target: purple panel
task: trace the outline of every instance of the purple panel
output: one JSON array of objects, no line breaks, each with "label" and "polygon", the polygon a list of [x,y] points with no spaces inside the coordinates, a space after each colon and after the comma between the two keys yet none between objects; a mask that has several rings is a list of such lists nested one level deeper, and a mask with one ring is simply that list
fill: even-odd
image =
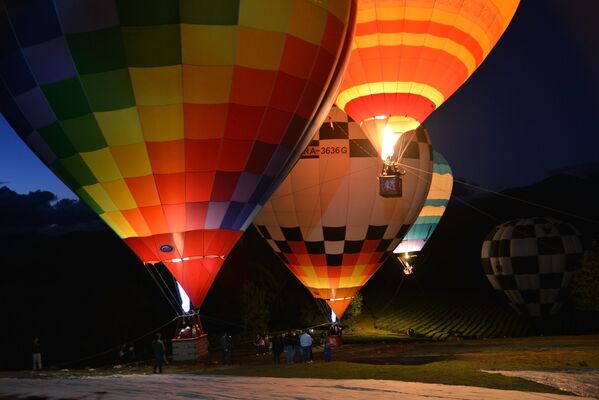
[{"label": "purple panel", "polygon": [[94,31],[118,26],[119,22],[116,6],[114,0],[55,0],[57,10],[64,30],[66,34]]},{"label": "purple panel", "polygon": [[290,153],[290,149],[280,146],[279,145],[271,159],[264,173],[267,175],[274,176],[278,175],[282,167],[285,163]]},{"label": "purple panel", "polygon": [[5,0],[5,2],[11,22],[13,28],[19,41],[21,47],[27,47],[50,40],[62,35],[53,2],[53,0]]},{"label": "purple panel", "polygon": [[240,177],[238,181],[237,186],[231,200],[241,202],[247,202],[253,193],[261,178],[261,175],[253,174],[254,173],[243,172]]},{"label": "purple panel", "polygon": [[24,49],[23,52],[28,63],[39,85],[43,85],[70,78],[78,74],[73,63],[68,46],[64,37],[61,37],[33,46]]},{"label": "purple panel", "polygon": [[34,129],[48,126],[57,120],[57,119],[53,111],[47,102],[40,88],[37,87],[29,91],[14,98],[20,109]]},{"label": "purple panel", "polygon": [[24,59],[11,27],[5,10],[0,8],[0,75],[4,81],[8,89],[12,95],[17,95],[25,92],[36,86],[35,82]]},{"label": "purple panel", "polygon": [[46,165],[50,165],[56,161],[57,157],[37,131],[34,131],[25,139],[29,146],[37,153],[40,158]]},{"label": "purple panel", "polygon": [[210,202],[208,208],[205,225],[205,229],[220,229],[221,224],[229,206],[229,202]]}]

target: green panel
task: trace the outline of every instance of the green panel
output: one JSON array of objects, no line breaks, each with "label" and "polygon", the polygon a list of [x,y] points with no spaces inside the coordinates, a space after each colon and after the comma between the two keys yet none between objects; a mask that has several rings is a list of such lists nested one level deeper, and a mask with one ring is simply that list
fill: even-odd
[{"label": "green panel", "polygon": [[84,74],[94,73],[126,68],[126,61],[120,28],[113,28],[104,30],[88,32],[67,36],[68,43],[74,60],[79,73]]},{"label": "green panel", "polygon": [[67,184],[74,190],[78,189],[83,186],[92,185],[98,183],[94,175],[79,155],[75,155],[64,159],[60,159],[52,165],[53,168],[60,177],[64,179]]},{"label": "green panel", "polygon": [[57,156],[59,158],[63,158],[71,156],[77,152],[69,140],[66,134],[58,122],[56,122],[49,126],[43,128],[39,128],[38,132],[43,139]]},{"label": "green panel", "polygon": [[58,119],[66,119],[78,117],[87,114],[91,112],[86,98],[78,77],[73,78],[42,86],[42,89],[49,103],[53,109]]},{"label": "green panel", "polygon": [[127,108],[135,106],[135,99],[131,85],[129,73],[127,69],[122,69],[113,71],[89,75],[83,75],[80,77],[90,105],[94,112],[103,111],[109,111]]},{"label": "green panel", "polygon": [[237,25],[239,20],[239,0],[221,0],[217,1],[209,0],[180,0],[181,8],[181,23],[212,25]]},{"label": "green panel", "polygon": [[179,1],[175,0],[117,0],[119,18],[122,26],[144,26],[170,24],[175,24],[179,23]]},{"label": "green panel", "polygon": [[98,150],[107,146],[101,131],[95,119],[93,114],[89,114],[75,119],[61,121],[62,127],[70,141],[79,153]]},{"label": "green panel", "polygon": [[130,67],[148,67],[165,66],[181,64],[181,50],[180,25],[161,25],[163,26],[143,27],[134,27],[122,28],[123,40],[126,53],[127,62]]},{"label": "green panel", "polygon": [[104,212],[104,211],[94,200],[85,190],[81,189],[75,191],[78,196],[97,214],[100,214]]}]

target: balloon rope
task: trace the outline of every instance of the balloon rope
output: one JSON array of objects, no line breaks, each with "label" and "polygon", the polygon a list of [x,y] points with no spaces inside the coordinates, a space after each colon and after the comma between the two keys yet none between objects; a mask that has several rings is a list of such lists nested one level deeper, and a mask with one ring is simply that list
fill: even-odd
[{"label": "balloon rope", "polygon": [[[532,206],[550,211],[575,218],[588,222],[595,224],[599,224],[599,220],[594,220],[587,217],[582,216],[547,206],[534,202],[523,199],[513,196],[502,193],[491,189],[486,188],[466,182],[458,180],[454,178],[454,182],[477,189],[481,191],[487,192],[498,196],[515,201],[521,202]],[[407,165],[402,165],[403,167],[432,175],[433,173],[414,167]]]},{"label": "balloon rope", "polygon": [[177,305],[173,304],[172,298],[171,298],[165,293],[164,289],[160,284],[156,278],[154,273],[158,273],[158,271],[152,272],[149,267],[148,264],[144,263],[144,266],[147,272],[156,285],[159,289],[169,305],[172,307],[175,312],[176,316],[175,318],[179,317],[181,315],[180,312],[180,306],[179,308],[177,303]]}]

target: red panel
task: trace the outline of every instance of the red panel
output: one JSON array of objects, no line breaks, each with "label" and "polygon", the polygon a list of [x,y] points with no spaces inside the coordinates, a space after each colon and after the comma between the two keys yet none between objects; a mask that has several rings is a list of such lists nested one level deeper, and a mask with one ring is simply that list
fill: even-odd
[{"label": "red panel", "polygon": [[245,167],[245,171],[252,172],[258,174],[262,174],[266,168],[274,153],[277,147],[275,144],[264,143],[260,141],[256,141],[251,151],[251,153]]},{"label": "red panel", "polygon": [[319,54],[315,64],[314,68],[310,77],[310,82],[322,88],[321,91],[323,91],[326,89],[326,85],[329,80],[329,78],[332,74],[331,70],[335,64],[336,58],[327,52],[323,49],[319,49]]},{"label": "red panel", "polygon": [[247,160],[252,150],[253,140],[236,140],[224,139],[222,145],[218,167],[218,171],[243,171],[245,168]]},{"label": "red panel", "polygon": [[164,213],[166,217],[170,232],[175,233],[179,232],[183,232],[187,230],[186,223],[186,206],[183,202],[183,204],[173,204],[171,205],[167,204],[163,205]]},{"label": "red panel", "polygon": [[305,119],[311,119],[313,115],[312,114],[314,111],[313,105],[323,96],[323,85],[316,84],[312,82],[308,82],[305,88],[302,100],[299,104],[297,110],[297,114]]},{"label": "red panel", "polygon": [[228,103],[226,104],[212,104],[208,105],[184,104],[184,130],[185,138],[190,139],[200,139],[219,138],[223,136],[227,119],[228,111]]},{"label": "red panel", "polygon": [[341,319],[343,315],[352,301],[352,299],[344,299],[346,300],[341,300],[333,301],[327,300],[326,302],[329,306],[335,313],[335,315],[339,318],[337,319]]},{"label": "red panel", "polygon": [[127,186],[138,207],[152,206],[160,203],[160,199],[157,192],[153,174],[148,176],[146,176],[131,178],[124,178]]},{"label": "red panel", "polygon": [[326,267],[326,256],[323,254],[310,254],[310,258],[312,262],[312,264],[315,268],[322,267]]},{"label": "red panel", "polygon": [[374,252],[378,246],[380,242],[380,240],[364,240],[361,252],[358,254],[366,254]]},{"label": "red panel", "polygon": [[[186,222],[188,230],[197,230],[204,229],[205,225],[205,220],[209,202],[195,203],[189,203],[189,201],[186,205]],[[186,240],[188,239],[186,236]]]},{"label": "red panel", "polygon": [[242,231],[226,230],[208,230],[204,231],[205,254],[210,255],[215,255],[226,256],[239,239],[243,233]]},{"label": "red panel", "polygon": [[158,254],[157,255],[157,250],[153,243],[153,240],[149,238],[137,237],[132,237],[124,239],[125,243],[129,246],[140,259],[143,263],[150,262],[157,262],[160,258]]},{"label": "red panel", "polygon": [[139,209],[143,216],[149,227],[151,232],[155,234],[165,233],[169,231],[168,226],[163,213],[162,206],[152,206],[148,207],[140,207]]},{"label": "red panel", "polygon": [[226,172],[216,171],[215,181],[211,197],[211,201],[230,201],[236,188],[237,183],[239,179],[240,172]]},{"label": "red panel", "polygon": [[[278,77],[271,101],[272,106],[282,110],[294,112],[297,106],[297,104],[302,95],[306,82],[306,80],[294,77],[285,73],[281,72]],[[312,103],[312,107],[314,107],[314,103]]]},{"label": "red panel", "polygon": [[289,241],[288,244],[293,253],[297,255],[302,254],[308,254],[308,252],[304,242],[300,241]]},{"label": "red panel", "polygon": [[235,65],[234,69],[232,86],[230,99],[231,103],[253,106],[265,106],[269,104],[270,98],[277,75],[277,71],[263,70],[258,70]]},{"label": "red panel", "polygon": [[213,281],[224,260],[220,259],[207,260],[199,259],[195,259],[176,263],[170,262],[164,263],[175,278],[182,286],[190,298],[193,305],[197,308],[202,304]]},{"label": "red panel", "polygon": [[336,56],[337,53],[342,44],[342,39],[344,38],[343,33],[345,29],[345,25],[338,19],[331,14],[329,14],[327,18],[327,23],[321,44],[322,47],[327,50],[329,54]]},{"label": "red panel", "polygon": [[266,111],[265,117],[263,122],[259,129],[257,139],[267,143],[278,145],[289,124],[293,116],[294,115],[290,112],[268,107]]},{"label": "red panel", "polygon": [[287,36],[285,47],[280,66],[280,70],[290,75],[303,79],[307,79],[310,74],[313,67],[313,62],[317,52],[318,48],[314,45],[292,36]]},{"label": "red panel", "polygon": [[253,140],[257,135],[258,128],[263,118],[266,111],[266,107],[252,106],[246,106],[232,103],[230,106],[230,116],[227,123],[224,136],[230,139]]},{"label": "red panel", "polygon": [[327,270],[327,272],[329,279],[338,280],[341,276],[341,267],[329,267]]},{"label": "red panel", "polygon": [[357,254],[344,254],[343,256],[343,260],[342,262],[343,266],[349,266],[353,267],[351,269],[353,270],[353,268],[358,262],[359,254],[355,253]]},{"label": "red panel", "polygon": [[122,210],[121,213],[126,220],[129,224],[136,232],[139,236],[139,234],[148,230],[148,226],[143,216],[137,207],[136,209]]},{"label": "red panel", "polygon": [[209,201],[211,196],[215,174],[215,172],[194,172],[185,174],[186,179],[185,180],[185,198],[186,202],[205,202]]},{"label": "red panel", "polygon": [[155,181],[162,204],[174,204],[185,203],[186,194],[185,193],[186,189],[185,184],[185,173],[179,173],[177,174],[155,175]]},{"label": "red panel", "polygon": [[212,171],[216,169],[217,164],[220,151],[221,139],[216,139],[196,140],[188,139],[184,141],[185,143],[185,167],[187,172],[199,172]]},{"label": "red panel", "polygon": [[155,174],[164,174],[182,172],[185,170],[185,161],[184,140],[176,140],[178,141],[156,142],[146,142],[146,146],[152,169]]},{"label": "red panel", "polygon": [[[386,96],[382,94],[371,95],[358,98],[347,103],[345,108],[347,113],[356,121],[363,121],[364,119],[378,115],[409,115],[422,123],[430,113],[435,110],[434,104],[425,97],[412,94],[399,93],[393,96]],[[370,109],[376,110],[373,113]]]}]

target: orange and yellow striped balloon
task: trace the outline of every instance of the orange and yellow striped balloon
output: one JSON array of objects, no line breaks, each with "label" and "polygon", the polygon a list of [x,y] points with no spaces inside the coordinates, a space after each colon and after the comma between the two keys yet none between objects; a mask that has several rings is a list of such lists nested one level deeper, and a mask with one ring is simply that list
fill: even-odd
[{"label": "orange and yellow striped balloon", "polygon": [[360,0],[358,6],[356,29],[350,59],[336,103],[342,109],[356,121],[360,122],[380,153],[382,145],[384,127],[390,125],[392,132],[405,132],[418,126],[436,109],[462,85],[487,56],[507,27],[517,8],[519,0]]}]

